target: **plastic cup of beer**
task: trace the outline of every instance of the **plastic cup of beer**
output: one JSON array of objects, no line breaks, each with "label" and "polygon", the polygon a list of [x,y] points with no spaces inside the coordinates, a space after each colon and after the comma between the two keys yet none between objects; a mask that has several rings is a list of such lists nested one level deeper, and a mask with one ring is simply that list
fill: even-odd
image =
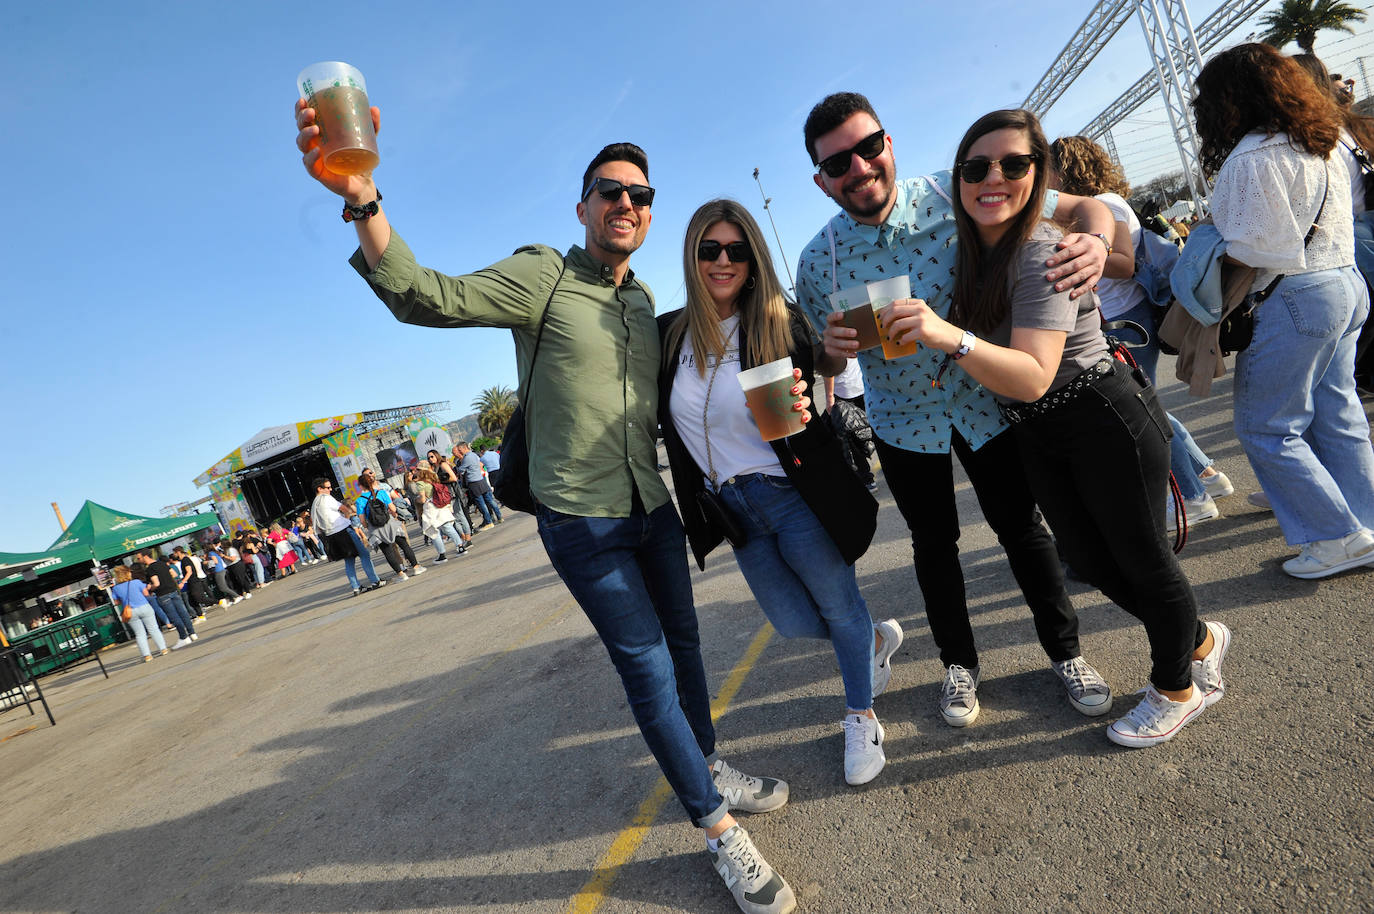
[{"label": "plastic cup of beer", "polygon": [[832,294],[831,303],[833,309],[841,314],[841,325],[857,331],[858,351],[876,348],[882,344],[876,316],[865,289],[860,287],[856,289],[841,290]]},{"label": "plastic cup of beer", "polygon": [[320,130],[319,139],[324,168],[337,174],[350,175],[368,173],[379,163],[379,155],[364,78],[357,69],[342,61],[317,62],[305,68],[298,76],[298,93],[316,112],[316,123]]},{"label": "plastic cup of beer", "polygon": [[741,371],[737,376],[745,395],[746,402],[764,441],[772,441],[801,432],[804,428],[803,412],[792,409],[800,398],[790,392],[795,383],[791,358],[784,358],[763,365]]},{"label": "plastic cup of beer", "polygon": [[885,328],[883,310],[895,300],[910,298],[910,285],[909,276],[900,275],[880,282],[868,283],[867,290],[879,331],[884,358],[890,360],[915,355],[920,345],[914,340],[904,345],[898,345]]}]

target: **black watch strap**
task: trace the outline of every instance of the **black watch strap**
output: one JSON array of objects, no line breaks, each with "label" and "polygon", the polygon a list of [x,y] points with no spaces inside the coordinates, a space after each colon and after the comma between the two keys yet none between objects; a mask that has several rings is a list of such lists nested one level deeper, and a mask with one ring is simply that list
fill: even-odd
[{"label": "black watch strap", "polygon": [[382,194],[378,191],[376,199],[366,204],[350,204],[345,201],[342,214],[343,222],[348,222],[364,220],[376,215],[379,211],[378,203],[383,199]]}]

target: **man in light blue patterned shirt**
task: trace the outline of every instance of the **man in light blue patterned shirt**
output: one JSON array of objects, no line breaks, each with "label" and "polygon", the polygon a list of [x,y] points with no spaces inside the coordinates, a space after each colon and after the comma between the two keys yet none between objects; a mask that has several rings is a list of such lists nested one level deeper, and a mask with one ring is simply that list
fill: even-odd
[{"label": "man in light blue patterned shirt", "polygon": [[[797,300],[824,338],[826,357],[817,366],[827,375],[841,370],[844,358],[858,358],[864,376],[868,412],[886,480],[912,534],[915,568],[931,629],[946,670],[939,710],[949,725],[965,727],[978,717],[979,661],[969,618],[958,552],[959,522],[955,501],[951,453],[957,454],[974,488],[986,520],[996,533],[1034,617],[1037,634],[1076,709],[1093,717],[1111,708],[1111,689],[1081,657],[1077,617],[1067,595],[1054,543],[1041,523],[1012,440],[993,398],[941,352],[922,346],[911,356],[888,360],[879,348],[857,352],[857,331],[843,326],[831,306],[832,294],[903,274],[909,278],[912,299],[922,299],[941,316],[948,315],[957,252],[951,171],[897,180],[892,142],[865,96],[840,92],[821,101],[811,112],[804,127],[807,150],[817,168],[816,185],[842,208],[806,246],[797,269]],[[1068,234],[1046,280],[1087,292],[1100,277],[1114,225],[1108,208],[1092,199],[1052,194],[1046,196],[1046,216],[1082,225],[1088,233]]]}]

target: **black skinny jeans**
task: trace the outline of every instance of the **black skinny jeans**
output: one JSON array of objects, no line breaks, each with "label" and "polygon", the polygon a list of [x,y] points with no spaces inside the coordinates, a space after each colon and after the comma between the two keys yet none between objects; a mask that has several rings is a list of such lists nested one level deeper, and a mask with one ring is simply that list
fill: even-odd
[{"label": "black skinny jeans", "polygon": [[1113,369],[1063,405],[1014,426],[1014,434],[1031,488],[1071,567],[1107,597],[1144,623],[1151,648],[1151,681],[1158,689],[1181,690],[1190,686],[1191,654],[1205,640],[1206,628],[1198,619],[1194,594],[1165,537],[1165,513],[1170,467],[1170,427],[1152,386],[1121,363],[1113,361]]},{"label": "black skinny jeans", "polygon": [[[973,486],[985,519],[996,533],[1033,616],[1038,639],[1052,662],[1064,661],[1079,655],[1078,619],[1066,592],[1062,569],[1053,540],[1039,521],[1034,498],[1021,467],[1020,455],[1011,434],[1002,433],[975,451],[951,428],[952,446]],[[956,505],[951,454],[909,452],[875,438],[886,481],[912,535],[915,568],[928,619],[943,664],[974,668],[979,662],[966,601],[964,579],[958,557],[959,521]]]},{"label": "black skinny jeans", "polygon": [[402,570],[402,566],[399,553],[403,553],[409,565],[413,567],[419,564],[407,538],[403,536],[398,536],[394,543],[380,543],[379,547],[393,571],[399,574]]}]

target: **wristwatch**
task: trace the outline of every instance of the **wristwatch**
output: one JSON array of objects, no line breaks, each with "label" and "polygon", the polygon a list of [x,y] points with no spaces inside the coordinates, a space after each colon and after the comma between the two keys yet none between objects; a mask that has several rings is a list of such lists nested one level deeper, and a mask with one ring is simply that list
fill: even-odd
[{"label": "wristwatch", "polygon": [[364,204],[351,204],[345,201],[342,214],[343,222],[348,222],[365,220],[374,216],[379,212],[378,204],[383,198],[379,190],[374,201]]},{"label": "wristwatch", "polygon": [[963,333],[960,346],[955,352],[951,353],[952,358],[957,361],[972,352],[976,345],[977,338],[971,331],[965,330]]}]

